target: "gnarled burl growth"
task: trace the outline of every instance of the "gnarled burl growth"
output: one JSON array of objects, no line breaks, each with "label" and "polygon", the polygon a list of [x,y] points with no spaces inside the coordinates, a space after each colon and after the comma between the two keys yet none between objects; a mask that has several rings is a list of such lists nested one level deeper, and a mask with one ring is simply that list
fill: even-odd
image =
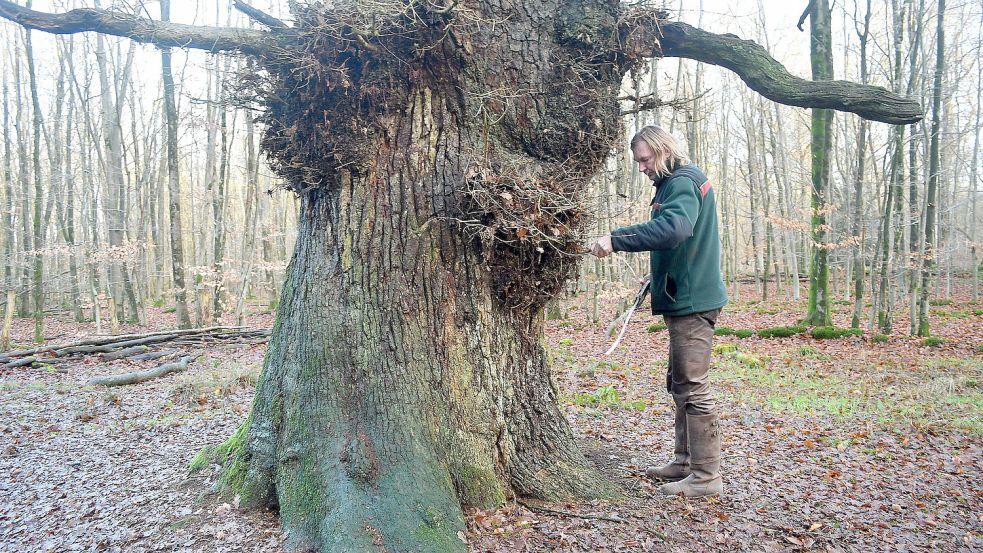
[{"label": "gnarled burl growth", "polygon": [[328,551],[464,551],[462,506],[495,507],[514,494],[555,500],[607,496],[618,491],[584,459],[562,414],[541,342],[542,308],[574,273],[589,222],[585,203],[589,180],[623,136],[617,98],[624,73],[653,53],[658,37],[640,41],[666,17],[656,12],[626,14],[618,1],[508,3],[492,0],[434,3],[296,3],[292,26],[283,27],[271,20],[266,31],[218,30],[209,46],[205,32],[86,9],[52,17],[0,1],[0,15],[48,32],[101,31],[174,47],[184,33],[186,46],[254,55],[263,72],[244,77],[265,106],[263,147],[273,167],[302,199],[298,235],[252,411],[242,429],[211,453],[225,461],[223,484],[241,495],[243,504],[277,507],[292,548]]}]

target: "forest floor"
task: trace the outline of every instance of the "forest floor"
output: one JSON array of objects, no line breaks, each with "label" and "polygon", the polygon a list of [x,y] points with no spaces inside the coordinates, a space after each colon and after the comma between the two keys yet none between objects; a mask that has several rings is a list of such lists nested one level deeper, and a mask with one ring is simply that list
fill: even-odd
[{"label": "forest floor", "polygon": [[[569,504],[510,503],[496,511],[469,511],[467,539],[473,552],[568,551],[938,551],[983,550],[983,305],[970,304],[966,291],[957,292],[952,303],[932,307],[933,332],[944,341],[935,347],[898,333],[881,343],[869,335],[821,340],[806,333],[784,338],[717,336],[711,374],[722,410],[724,497],[693,500],[661,496],[640,474],[647,465],[666,462],[671,454],[672,404],[663,387],[668,335],[658,319],[643,311],[635,316],[621,345],[609,358],[602,355],[611,339],[604,333],[625,290],[603,301],[598,323],[589,321],[582,297],[563,304],[563,319],[547,321],[546,341],[564,409],[585,450],[608,476],[624,485],[624,497],[616,501]],[[199,349],[201,357],[185,372],[136,385],[106,389],[84,385],[90,377],[132,371],[133,361],[103,362],[92,356],[61,371],[25,368],[0,370],[0,551],[281,551],[281,529],[273,513],[241,510],[208,494],[216,466],[201,476],[188,477],[188,462],[203,446],[223,441],[239,426],[248,411],[265,347],[233,345]],[[793,325],[805,305],[781,298],[760,302],[749,287],[722,314],[717,326],[741,330]],[[95,332],[68,319],[49,318],[46,327],[50,343],[67,342]],[[154,311],[148,328],[123,328],[127,332],[169,327],[173,316]],[[17,320],[13,338],[26,346],[34,328],[30,320]],[[835,324],[848,327],[851,306],[836,304]],[[248,321],[252,327],[270,327],[272,316],[258,313]],[[908,322],[899,318],[896,329],[907,330]]]}]

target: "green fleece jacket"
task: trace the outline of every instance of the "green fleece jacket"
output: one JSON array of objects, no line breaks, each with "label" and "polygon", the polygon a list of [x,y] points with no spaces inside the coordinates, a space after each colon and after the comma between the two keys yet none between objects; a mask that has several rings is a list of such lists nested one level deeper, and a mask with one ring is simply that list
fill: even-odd
[{"label": "green fleece jacket", "polygon": [[656,182],[656,193],[651,205],[651,221],[617,229],[611,232],[613,251],[637,252],[651,251],[652,309],[654,314],[680,316],[722,308],[728,300],[720,269],[720,244],[714,191],[708,178],[695,166],[688,165],[677,168],[672,174]]}]

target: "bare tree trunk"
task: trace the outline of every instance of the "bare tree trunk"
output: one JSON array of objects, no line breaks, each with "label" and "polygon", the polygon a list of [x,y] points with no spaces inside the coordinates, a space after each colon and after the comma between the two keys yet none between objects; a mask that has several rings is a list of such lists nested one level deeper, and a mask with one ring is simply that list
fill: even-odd
[{"label": "bare tree trunk", "polygon": [[[5,200],[3,218],[3,236],[4,270],[3,289],[7,292],[14,291],[14,296],[4,295],[10,299],[6,308],[12,315],[13,305],[16,301],[16,290],[17,286],[15,281],[16,261],[16,234],[14,226],[14,180],[11,161],[12,157],[11,146],[10,105],[8,79],[2,79],[3,110],[3,180]],[[6,75],[10,69],[4,64],[3,69]],[[20,62],[16,58],[10,61],[15,64]]]},{"label": "bare tree trunk", "polygon": [[[854,186],[854,196],[852,232],[856,242],[853,248],[853,294],[854,306],[851,324],[852,328],[859,328],[863,305],[863,294],[866,269],[863,254],[864,245],[863,234],[863,196],[866,160],[867,133],[868,123],[866,119],[860,119],[857,141],[857,156]],[[860,71],[861,83],[868,83],[867,53],[867,44],[870,31],[871,7],[871,0],[867,0],[864,15],[863,30],[856,29],[860,45]]]},{"label": "bare tree trunk", "polygon": [[[971,191],[970,240],[971,246],[972,296],[973,301],[978,302],[980,298],[979,287],[981,264],[979,258],[979,224],[977,214],[977,203],[979,192],[979,176],[978,169],[980,146],[981,118],[981,111],[983,111],[983,72],[983,39],[977,45],[977,92],[975,108],[975,123],[973,127],[974,142],[970,175]],[[981,24],[983,24],[983,12],[981,12]]]},{"label": "bare tree trunk", "polygon": [[252,117],[247,116],[245,144],[246,152],[246,166],[245,201],[243,221],[244,228],[240,262],[242,267],[241,274],[242,282],[235,309],[235,319],[239,325],[243,324],[243,320],[250,287],[253,283],[257,226],[258,157],[256,148],[254,124]]},{"label": "bare tree trunk", "polygon": [[[66,118],[65,141],[65,164],[68,176],[65,180],[65,201],[57,203],[60,217],[62,233],[68,247],[70,284],[74,317],[77,322],[85,321],[81,306],[82,299],[78,263],[78,247],[76,231],[75,206],[76,195],[75,182],[72,173],[74,123],[73,117],[75,108],[75,88],[69,86],[68,110]],[[69,50],[68,57],[71,59],[73,39],[69,37]],[[73,64],[69,63],[69,72]]]},{"label": "bare tree trunk", "polygon": [[229,130],[227,126],[227,117],[228,111],[223,103],[219,108],[221,111],[219,116],[221,139],[221,159],[216,191],[213,197],[213,216],[216,226],[213,245],[214,257],[214,270],[218,279],[214,292],[214,315],[219,321],[226,307],[227,290],[224,285],[226,271],[224,254],[226,238],[226,228],[225,199],[228,182],[229,169],[230,143]]},{"label": "bare tree trunk", "polygon": [[[169,48],[161,48],[163,90],[167,140],[167,169],[169,198],[168,209],[170,220],[171,257],[177,322],[178,328],[191,328],[191,321],[187,303],[187,290],[185,278],[185,266],[183,242],[183,232],[178,161],[177,128],[177,117],[175,99],[174,83],[171,71],[171,54]],[[161,0],[160,5],[162,21],[169,21],[170,0]]]},{"label": "bare tree trunk", "polygon": [[121,120],[123,100],[129,83],[135,48],[131,43],[121,72],[115,77],[118,89],[109,78],[108,55],[102,35],[96,35],[97,48],[95,54],[97,62],[101,94],[102,124],[106,151],[103,159],[107,190],[106,204],[104,208],[108,229],[107,236],[110,248],[115,255],[110,255],[108,293],[116,300],[118,309],[126,317],[123,306],[128,304],[134,307],[132,316],[136,316],[136,301],[129,275],[125,255],[122,255],[126,230],[126,214],[125,210],[126,178],[124,172],[124,161]]},{"label": "bare tree trunk", "polygon": [[33,49],[30,30],[25,30],[25,49],[29,78],[33,117],[32,170],[34,185],[33,213],[32,222],[33,234],[32,293],[34,308],[34,342],[43,342],[44,308],[43,268],[42,252],[44,245],[44,240],[42,224],[42,209],[44,197],[44,192],[41,181],[41,133],[43,125],[43,119],[38,94]]},{"label": "bare tree trunk", "polygon": [[[918,189],[923,179],[919,178],[918,147],[919,142],[918,137],[923,134],[924,122],[909,126],[910,137],[908,149],[908,178],[909,192],[908,199],[909,213],[909,250],[905,269],[909,277],[909,334],[917,335],[917,317],[919,301],[919,271],[922,243],[920,225],[922,213],[918,198]],[[917,14],[914,10],[913,0],[907,0],[912,12],[910,18],[914,23],[914,30],[910,38],[909,67],[909,75],[906,92],[910,95],[922,88],[918,85],[919,75],[919,62],[921,58],[921,47],[925,9],[924,0],[920,0]],[[898,80],[900,83],[900,69],[898,69]]]},{"label": "bare tree trunk", "polygon": [[758,191],[761,187],[761,177],[756,165],[759,159],[755,150],[756,142],[755,136],[756,130],[753,118],[754,107],[747,105],[748,99],[745,94],[745,107],[744,118],[746,145],[748,160],[747,171],[748,195],[750,208],[752,253],[754,262],[754,278],[757,291],[762,295],[762,273],[767,270],[762,267],[763,261],[763,252],[761,226],[761,214],[758,206],[757,197]]},{"label": "bare tree trunk", "polygon": [[27,260],[31,258],[34,248],[30,213],[30,177],[31,173],[28,158],[27,145],[29,141],[26,128],[27,124],[23,107],[23,97],[21,86],[23,80],[19,61],[21,56],[21,41],[15,39],[15,61],[14,65],[15,101],[15,120],[18,166],[18,178],[20,185],[21,231],[21,250],[19,258],[20,276],[20,285],[18,295],[18,316],[27,317],[30,311],[30,282],[31,278],[30,265]]},{"label": "bare tree trunk", "polygon": [[937,49],[932,101],[932,124],[930,148],[930,172],[926,197],[926,215],[924,239],[925,249],[922,267],[918,329],[918,336],[930,336],[928,297],[932,279],[932,273],[936,266],[935,228],[936,220],[936,200],[940,169],[940,158],[939,143],[941,120],[942,75],[944,70],[944,23],[945,0],[939,0],[937,19]]}]

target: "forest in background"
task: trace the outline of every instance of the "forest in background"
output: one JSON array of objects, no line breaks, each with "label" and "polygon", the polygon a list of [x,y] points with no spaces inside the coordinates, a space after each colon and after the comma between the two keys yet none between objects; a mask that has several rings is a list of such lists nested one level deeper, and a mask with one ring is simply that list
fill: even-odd
[{"label": "forest in background", "polygon": [[[246,304],[274,308],[292,245],[298,203],[293,193],[279,188],[260,151],[262,129],[254,122],[257,107],[236,91],[257,76],[246,59],[176,51],[171,54],[120,39],[93,34],[59,36],[31,33],[4,21],[0,29],[5,46],[0,62],[3,75],[2,252],[8,314],[36,318],[36,338],[42,338],[44,313],[71,311],[78,321],[95,319],[101,329],[144,320],[147,306],[174,310],[177,327],[241,321]],[[810,198],[810,116],[807,110],[775,104],[751,92],[730,72],[689,60],[661,59],[626,79],[622,104],[627,138],[640,126],[653,123],[666,126],[687,143],[693,160],[711,176],[719,195],[725,278],[735,299],[739,298],[738,282],[751,280],[766,300],[770,294],[796,299],[807,292],[810,261],[817,248],[829,253],[831,297],[855,303],[855,324],[882,332],[915,332],[922,274],[926,259],[933,261],[928,293],[947,298],[957,277],[971,279],[973,299],[978,299],[980,225],[978,221],[981,64],[980,8],[969,1],[946,8],[943,66],[936,48],[938,3],[912,0],[873,3],[853,0],[833,5],[833,77],[878,85],[919,98],[928,115],[921,123],[897,128],[837,112],[833,117],[828,191],[823,207],[814,208]],[[795,18],[761,0],[741,13],[717,11],[712,2],[670,4],[685,21],[758,41],[799,74],[807,74],[808,34],[795,31]],[[632,164],[627,148],[614,151],[594,190],[598,233],[646,218],[650,185]],[[597,317],[598,297],[626,294],[646,265],[644,256],[585,261],[577,287]],[[249,20],[223,3],[196,2],[195,9],[174,14],[175,21],[249,27]],[[926,225],[930,178],[933,77],[941,66],[936,216]],[[280,16],[287,10],[273,2],[263,7]],[[174,156],[167,148],[173,132]]]}]

